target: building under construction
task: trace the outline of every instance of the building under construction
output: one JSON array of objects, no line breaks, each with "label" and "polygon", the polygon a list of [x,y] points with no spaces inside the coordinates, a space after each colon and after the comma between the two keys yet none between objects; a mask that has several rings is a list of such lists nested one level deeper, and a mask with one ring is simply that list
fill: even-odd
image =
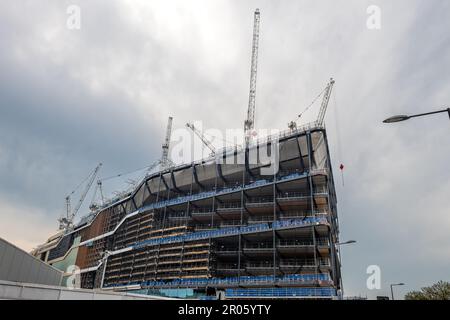
[{"label": "building under construction", "polygon": [[[159,170],[149,174],[128,193],[102,206],[95,208],[76,225],[67,224],[60,232],[34,251],[35,255],[54,266],[67,272],[69,266],[77,265],[81,279],[81,287],[128,291],[182,297],[243,299],[254,298],[287,298],[332,299],[338,297],[341,286],[340,263],[338,256],[338,224],[335,189],[326,132],[323,121],[333,85],[333,80],[324,90],[322,104],[317,122],[301,126],[291,123],[288,130],[267,139],[256,140],[247,135],[244,146],[217,151],[210,157],[184,165],[172,165],[167,157],[170,129],[163,147],[163,158],[158,162]],[[259,11],[255,15],[255,25],[253,41],[252,74],[249,109],[245,127],[247,134],[253,130],[256,77],[257,46],[259,34]],[[262,174],[262,169],[269,165],[260,161],[251,162],[249,154],[268,145],[277,145],[276,169],[271,175]]]}]

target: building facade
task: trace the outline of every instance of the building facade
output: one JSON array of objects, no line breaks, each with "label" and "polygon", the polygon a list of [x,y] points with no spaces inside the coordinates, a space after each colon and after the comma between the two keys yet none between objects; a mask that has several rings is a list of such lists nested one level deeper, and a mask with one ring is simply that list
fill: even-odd
[{"label": "building facade", "polygon": [[[167,169],[147,176],[131,193],[88,215],[72,230],[60,234],[38,248],[33,254],[65,272],[70,265],[78,266],[81,274],[81,286],[86,288],[101,287],[107,290],[119,290],[168,296],[210,298],[284,298],[333,299],[338,297],[341,284],[340,264],[338,252],[339,232],[336,195],[325,127],[310,126],[282,133],[268,144],[278,143],[279,156],[277,160],[278,170],[270,175],[261,175],[261,163],[249,163],[248,154],[263,144],[254,143],[245,151],[237,149],[227,150],[215,157]],[[246,159],[243,163],[233,160]]]}]

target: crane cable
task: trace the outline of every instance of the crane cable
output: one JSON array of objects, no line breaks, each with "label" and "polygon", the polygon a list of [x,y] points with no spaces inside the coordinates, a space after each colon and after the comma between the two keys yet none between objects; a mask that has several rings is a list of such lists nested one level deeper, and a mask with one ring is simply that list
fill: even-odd
[{"label": "crane cable", "polygon": [[[160,162],[159,161],[155,161],[155,162],[149,165],[130,171],[123,172],[119,174],[106,177],[106,178],[99,179],[98,178],[96,187],[95,187],[92,199],[91,204],[95,203],[95,199],[97,195],[97,193],[100,189],[99,183],[98,182],[102,183],[102,182],[116,178],[123,177],[121,176],[126,176],[133,173],[138,172],[151,167],[155,165],[156,162]],[[103,194],[99,195],[103,198]],[[102,198],[102,202],[104,201]]]},{"label": "crane cable", "polygon": [[91,207],[92,203],[93,205],[97,194],[98,186],[98,184],[97,184],[94,189],[92,198],[90,204]]},{"label": "crane cable", "polygon": [[337,90],[334,90],[333,97],[334,104],[335,108],[335,128],[336,132],[337,148],[337,157],[340,164],[339,168],[341,172],[341,176],[342,184],[343,188],[345,186],[344,175],[344,171],[345,167],[342,161],[342,152],[341,135],[339,123],[338,107],[336,94]]},{"label": "crane cable", "polygon": [[327,88],[324,88],[319,95],[315,98],[313,100],[298,116],[298,117],[293,120],[293,122],[297,121],[298,119],[302,117],[302,115],[308,111],[317,101],[324,93]]},{"label": "crane cable", "polygon": [[74,194],[90,177],[94,174],[95,170],[96,169],[92,170],[88,176],[75,187],[73,191],[68,194],[68,196],[70,196]]},{"label": "crane cable", "polygon": [[101,179],[98,180],[102,182],[105,181],[110,180],[116,178],[129,175],[130,174],[140,171],[141,171],[150,167],[154,165],[154,163],[151,164],[144,167],[130,171],[125,172],[115,175],[111,176]]},{"label": "crane cable", "polygon": [[223,146],[226,148],[232,146],[236,146],[240,147],[243,145],[240,145],[233,141],[233,142],[226,139],[222,137],[223,138],[220,138],[211,134],[204,132],[206,131],[202,129],[201,131],[197,129],[198,131],[202,133],[203,136],[205,136],[205,138],[208,138],[208,142],[210,142],[215,148],[220,150],[222,148],[217,148],[212,144],[211,140],[221,140],[226,144],[230,144],[227,146],[228,145]]}]

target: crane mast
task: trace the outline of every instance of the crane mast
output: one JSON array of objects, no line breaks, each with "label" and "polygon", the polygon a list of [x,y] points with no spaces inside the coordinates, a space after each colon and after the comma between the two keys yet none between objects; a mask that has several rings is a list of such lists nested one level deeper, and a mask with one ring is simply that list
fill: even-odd
[{"label": "crane mast", "polygon": [[100,162],[88,178],[88,182],[77,204],[72,212],[71,211],[70,195],[66,196],[66,216],[58,219],[60,225],[59,226],[60,229],[67,229],[74,225],[73,224],[74,219],[86,197],[86,196],[90,189],[102,165]]},{"label": "crane mast", "polygon": [[317,123],[319,126],[323,126],[326,112],[329,102],[334,84],[335,84],[335,80],[331,77],[330,81],[325,89],[322,102],[321,107],[318,114]]},{"label": "crane mast", "polygon": [[251,72],[250,79],[250,83],[249,102],[248,106],[247,117],[244,124],[245,140],[246,147],[250,141],[253,129],[254,129],[255,112],[256,102],[256,90],[257,70],[258,54],[259,40],[259,36],[260,14],[259,9],[256,9],[254,16],[253,38],[252,49]]},{"label": "crane mast", "polygon": [[164,169],[170,166],[172,162],[170,160],[168,155],[169,153],[170,142],[172,129],[172,124],[173,118],[169,116],[166,132],[165,141],[163,145],[162,146],[162,150],[161,165],[163,169]]},{"label": "crane mast", "polygon": [[193,131],[200,139],[207,148],[210,149],[211,153],[211,157],[215,155],[215,148],[205,137],[193,124],[189,123],[187,123],[186,126],[187,127]]}]

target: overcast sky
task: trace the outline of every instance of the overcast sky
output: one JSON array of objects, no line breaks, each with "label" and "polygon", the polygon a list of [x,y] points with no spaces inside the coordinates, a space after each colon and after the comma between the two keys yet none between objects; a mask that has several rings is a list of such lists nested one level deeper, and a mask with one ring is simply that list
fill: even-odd
[{"label": "overcast sky", "polygon": [[[186,121],[202,120],[205,128],[242,128],[247,108],[253,14],[255,7],[261,9],[261,30],[257,93],[256,128],[283,128],[321,92],[331,76],[337,80],[326,121],[338,192],[341,240],[356,239],[357,244],[343,248],[343,272],[346,295],[389,295],[389,282],[406,282],[406,287],[396,289],[398,295],[441,280],[450,280],[450,121],[445,114],[389,125],[381,124],[383,119],[394,114],[427,112],[450,105],[450,2],[445,0],[366,1],[362,0],[282,1],[105,1],[1,1],[0,8],[0,236],[27,250],[46,240],[57,228],[56,218],[64,212],[64,197],[101,161],[104,165],[100,174],[104,177],[142,167],[159,158],[167,117],[173,115],[175,127],[182,127]],[[368,291],[366,267],[377,264],[381,269],[382,290]],[[67,29],[67,7],[72,4],[81,7],[81,30]],[[367,7],[377,5],[381,10],[381,30],[367,29]],[[306,121],[314,118],[319,110],[317,105],[304,116]],[[337,169],[344,162],[345,187]],[[121,182],[112,182],[104,187],[110,192]]]}]

